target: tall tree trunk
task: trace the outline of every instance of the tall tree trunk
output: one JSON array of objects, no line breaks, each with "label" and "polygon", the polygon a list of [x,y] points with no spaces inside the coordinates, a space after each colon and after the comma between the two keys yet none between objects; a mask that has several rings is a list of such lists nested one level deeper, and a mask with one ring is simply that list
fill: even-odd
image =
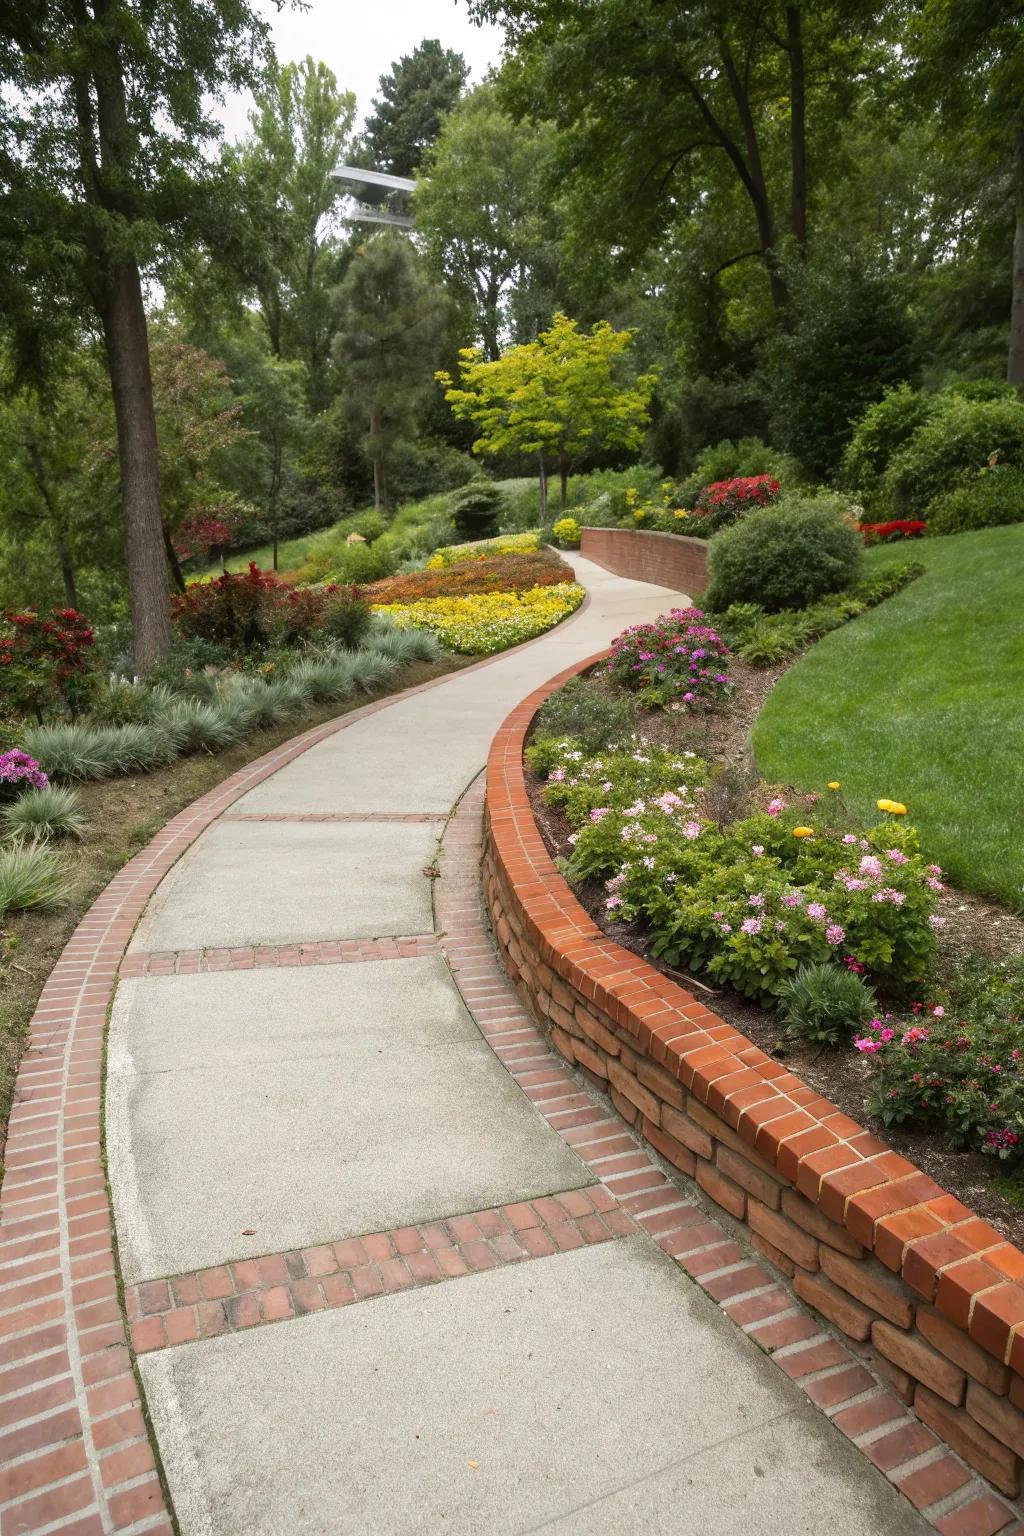
[{"label": "tall tree trunk", "polygon": [[[788,304],[788,290],[777,261],[775,220],[766,181],[754,117],[745,81],[741,77],[731,50],[724,36],[720,34],[719,41],[724,70],[743,133],[745,156],[729,154],[738,169],[754,210],[762,254],[765,260],[774,307],[781,312]],[[729,146],[723,141],[723,146],[729,152]]]},{"label": "tall tree trunk", "polygon": [[567,456],[564,453],[559,455],[560,497],[560,507],[563,512],[567,509],[567,487],[569,468]]},{"label": "tall tree trunk", "polygon": [[1015,231],[1013,251],[1011,312],[1007,370],[1007,381],[1019,388],[1024,386],[1024,125],[1015,130],[1013,149],[1013,162],[1015,193]]},{"label": "tall tree trunk", "polygon": [[790,225],[794,238],[804,247],[807,235],[806,89],[804,52],[801,25],[801,12],[798,6],[787,6],[785,17],[790,69],[791,206]]},{"label": "tall tree trunk", "polygon": [[167,562],[159,502],[159,476],[156,429],[146,321],[139,270],[134,261],[122,260],[112,265],[101,315],[116,419],[133,644],[134,665],[142,675],[165,653],[171,641]]},{"label": "tall tree trunk", "polygon": [[47,511],[60,566],[66,604],[69,608],[78,609],[78,601],[74,571],[65,531],[65,525],[51,494],[47,479],[44,462],[37,441],[30,440],[27,446],[33,476]]},{"label": "tall tree trunk", "polygon": [[270,521],[272,532],[272,567],[275,574],[279,568],[279,495],[282,465],[282,446],[278,435],[275,431],[272,435],[271,475],[269,498]]},{"label": "tall tree trunk", "polygon": [[543,453],[541,451],[538,455],[539,477],[539,521],[542,526],[546,522],[548,510],[547,479],[546,466]]},{"label": "tall tree trunk", "polygon": [[369,434],[372,441],[371,455],[372,459],[374,482],[374,505],[376,510],[381,510],[383,505],[384,489],[383,463],[377,439],[380,431],[380,412],[375,406],[370,412],[369,419]]},{"label": "tall tree trunk", "polygon": [[184,594],[186,590],[186,582],[171,538],[168,529],[163,526],[163,542],[165,554],[175,588],[180,594]]},{"label": "tall tree trunk", "polygon": [[78,601],[75,577],[69,549],[62,534],[58,532],[56,536],[57,551],[59,560],[66,603],[69,608],[78,610]]}]

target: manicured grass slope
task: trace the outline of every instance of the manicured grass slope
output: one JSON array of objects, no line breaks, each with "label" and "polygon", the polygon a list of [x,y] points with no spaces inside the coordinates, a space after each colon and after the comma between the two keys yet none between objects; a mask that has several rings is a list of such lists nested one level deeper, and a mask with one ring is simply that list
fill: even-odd
[{"label": "manicured grass slope", "polygon": [[937,539],[877,547],[867,554],[874,570],[913,556],[927,567],[927,573],[901,593],[820,641],[780,680],[754,727],[756,763],[767,778],[823,791],[827,780],[840,778],[847,803],[861,815],[870,812],[879,796],[904,801],[928,851],[959,887],[995,896],[1016,910],[1024,905],[1024,524]]}]

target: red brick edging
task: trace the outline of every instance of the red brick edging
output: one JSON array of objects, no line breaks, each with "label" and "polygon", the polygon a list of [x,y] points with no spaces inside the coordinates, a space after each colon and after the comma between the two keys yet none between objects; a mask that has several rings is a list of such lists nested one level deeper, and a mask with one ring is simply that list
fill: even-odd
[{"label": "red brick edging", "polygon": [[521,753],[535,711],[553,691],[601,658],[595,656],[552,679],[513,710],[493,740],[488,766],[484,890],[502,957],[515,984],[556,1048],[610,1094],[617,1109],[665,1158],[698,1182],[709,1198],[750,1229],[752,1245],[793,1278],[797,1293],[855,1341],[870,1342],[875,1366],[957,1452],[1011,1496],[1018,1493],[1024,1444],[1024,1284],[1024,1254],[908,1162],[812,1090],[674,982],[604,935],[581,907],[547,853],[527,796]]}]

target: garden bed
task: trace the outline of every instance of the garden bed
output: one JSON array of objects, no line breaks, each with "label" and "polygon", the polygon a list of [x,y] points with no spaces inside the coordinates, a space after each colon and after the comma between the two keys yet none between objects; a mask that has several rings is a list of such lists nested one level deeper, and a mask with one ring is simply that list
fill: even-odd
[{"label": "garden bed", "polygon": [[[893,1126],[884,1129],[867,1114],[866,1101],[871,1085],[870,1060],[848,1048],[830,1048],[787,1037],[778,1017],[726,987],[709,986],[706,979],[677,971],[650,952],[650,934],[640,925],[614,921],[605,908],[606,893],[599,880],[574,885],[574,894],[598,927],[612,939],[690,989],[714,1011],[773,1058],[784,1062],[808,1084],[853,1118],[876,1129],[893,1146],[1019,1245],[1024,1246],[1024,1211],[1018,1203],[1017,1184],[998,1179],[999,1163],[977,1151],[952,1150],[942,1135]],[[697,716],[645,709],[638,723],[638,732],[650,741],[688,752],[724,768],[736,795],[757,781],[750,730],[766,699],[791,663],[767,669],[750,667],[734,659],[730,670],[735,690],[720,709]],[[941,913],[947,920],[939,941],[940,967],[978,953],[994,961],[1024,953],[1024,920],[985,900],[947,887],[941,898]],[[534,815],[551,856],[565,860],[571,853],[572,827],[563,810],[545,803],[543,780],[528,772],[526,782]],[[592,674],[588,685],[601,692],[615,692],[600,668]],[[807,817],[812,819],[819,796],[807,800]]]}]

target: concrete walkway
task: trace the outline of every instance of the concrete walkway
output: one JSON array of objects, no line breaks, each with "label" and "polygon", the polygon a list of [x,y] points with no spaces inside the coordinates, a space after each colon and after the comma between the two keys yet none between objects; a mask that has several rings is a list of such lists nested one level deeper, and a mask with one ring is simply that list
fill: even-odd
[{"label": "concrete walkway", "polygon": [[[615,632],[683,601],[677,593],[619,579],[575,559],[590,604],[545,639],[352,723],[251,791],[196,841],[160,886],[133,938],[116,997],[108,1055],[106,1138],[126,1304],[164,1468],[184,1536],[303,1536],[307,1533],[620,1533],[890,1536],[928,1529],[867,1460],[663,1252],[652,1231],[702,1214],[660,1174],[640,1224],[617,1202],[625,1187],[610,1171],[636,1153],[628,1136],[512,1019],[507,991],[480,932],[473,878],[479,787],[438,845],[450,811],[481,771],[493,732],[516,702],[556,671],[606,645]],[[576,1149],[586,1137],[605,1138],[609,1176],[600,1179]]]}]

